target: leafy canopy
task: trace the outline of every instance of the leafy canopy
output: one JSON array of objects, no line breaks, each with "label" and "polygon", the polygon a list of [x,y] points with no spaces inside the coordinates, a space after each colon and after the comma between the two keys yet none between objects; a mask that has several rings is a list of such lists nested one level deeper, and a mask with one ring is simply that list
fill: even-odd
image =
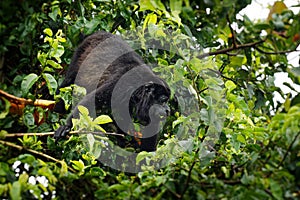
[{"label": "leafy canopy", "polygon": [[[300,67],[291,65],[287,58],[288,53],[297,51],[300,39],[300,13],[294,13],[280,0],[270,7],[270,14],[263,20],[254,21],[238,13],[252,2],[249,0],[210,0],[200,1],[178,0],[103,1],[95,0],[71,1],[30,1],[1,1],[0,20],[0,36],[2,40],[0,47],[0,89],[18,97],[30,99],[63,99],[69,107],[73,100],[71,90],[83,94],[82,89],[74,85],[63,89],[58,96],[55,91],[62,80],[73,52],[80,42],[82,35],[87,35],[99,30],[109,31],[120,35],[149,63],[155,64],[153,71],[160,74],[169,84],[173,93],[176,93],[182,110],[173,114],[166,123],[156,154],[144,152],[139,153],[136,158],[136,163],[144,163],[141,172],[134,174],[117,171],[106,166],[97,159],[112,142],[109,133],[104,134],[105,124],[111,121],[109,116],[102,115],[95,119],[90,118],[87,108],[80,107],[81,114],[72,133],[70,137],[56,144],[51,136],[53,131],[63,124],[66,117],[43,108],[27,105],[20,115],[10,112],[10,108],[14,105],[5,98],[0,99],[0,197],[7,199],[51,198],[64,199],[240,199],[299,199],[300,178],[300,103],[300,94],[292,96],[274,85],[276,73],[286,73],[293,83],[300,84]],[[167,161],[163,168],[154,171],[151,163]],[[285,99],[283,103],[274,99],[275,92]],[[292,84],[284,83],[292,91],[299,92]],[[191,92],[193,98],[183,98],[187,92]],[[182,136],[179,140],[176,135]]]}]

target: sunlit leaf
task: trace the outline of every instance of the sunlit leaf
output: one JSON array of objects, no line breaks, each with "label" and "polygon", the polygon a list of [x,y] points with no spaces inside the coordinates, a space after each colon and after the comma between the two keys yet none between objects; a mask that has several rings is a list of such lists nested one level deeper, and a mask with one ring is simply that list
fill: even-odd
[{"label": "sunlit leaf", "polygon": [[89,110],[85,107],[81,105],[80,106],[79,104],[78,109],[83,116],[88,116],[89,114]]},{"label": "sunlit leaf", "polygon": [[112,122],[112,119],[107,115],[101,115],[97,117],[94,121],[96,124],[104,124]]},{"label": "sunlit leaf", "polygon": [[46,34],[51,37],[53,36],[53,33],[51,29],[50,28],[46,28],[46,30],[45,28],[43,32]]}]

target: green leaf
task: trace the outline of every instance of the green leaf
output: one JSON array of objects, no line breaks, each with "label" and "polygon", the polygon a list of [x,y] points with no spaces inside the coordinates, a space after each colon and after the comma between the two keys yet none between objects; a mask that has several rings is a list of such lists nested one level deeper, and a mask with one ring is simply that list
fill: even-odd
[{"label": "green leaf", "polygon": [[43,77],[46,81],[48,89],[49,89],[49,93],[52,95],[54,95],[55,91],[56,93],[57,87],[58,86],[56,81],[54,77],[51,74],[45,73],[42,74]]},{"label": "green leaf", "polygon": [[105,177],[106,176],[106,172],[102,169],[98,167],[92,167],[89,172],[90,174],[91,175],[97,177]]},{"label": "green leaf", "polygon": [[51,19],[56,22],[57,20],[57,16],[60,16],[61,18],[62,14],[62,13],[59,7],[59,5],[53,5],[52,8],[52,12],[48,14]]},{"label": "green leaf", "polygon": [[35,121],[33,113],[27,112],[26,113],[25,112],[23,116],[23,120],[24,124],[28,127],[32,127],[35,126]]},{"label": "green leaf", "polygon": [[250,111],[248,106],[243,98],[243,97],[238,96],[231,94],[227,94],[227,99],[233,102],[234,102],[234,103],[236,107],[241,109],[247,116],[250,114]]},{"label": "green leaf", "polygon": [[73,163],[72,167],[80,172],[79,173],[79,174],[83,174],[84,172],[85,166],[82,160],[80,159],[79,161],[71,160],[72,164]]},{"label": "green leaf", "polygon": [[47,54],[40,51],[39,51],[37,55],[37,57],[42,66],[45,67],[45,66],[47,62]]},{"label": "green leaf", "polygon": [[0,119],[4,119],[7,115],[9,113],[10,103],[7,99],[3,98],[3,100],[5,104],[5,109],[0,112]]},{"label": "green leaf", "polygon": [[171,12],[172,16],[174,16],[173,20],[179,24],[181,23],[181,19],[179,15],[181,13],[182,9],[182,0],[170,0],[170,4]]},{"label": "green leaf", "polygon": [[81,105],[80,106],[79,104],[78,109],[83,116],[88,116],[89,114],[89,110],[85,107]]},{"label": "green leaf", "polygon": [[279,200],[283,199],[283,195],[282,186],[275,181],[271,179],[270,180],[270,189],[272,193],[272,194],[275,198],[275,199]]},{"label": "green leaf", "polygon": [[244,55],[240,55],[232,57],[231,56],[230,65],[234,67],[239,67],[246,63],[247,59],[246,58]]},{"label": "green leaf", "polygon": [[92,151],[93,151],[93,147],[95,142],[95,139],[93,135],[91,134],[87,134],[87,138],[89,145],[89,150]]},{"label": "green leaf", "polygon": [[[143,31],[144,30],[151,25],[155,25],[157,21],[157,15],[155,13],[151,13],[147,15],[144,21],[143,27]],[[151,33],[153,33],[152,31]]]},{"label": "green leaf", "polygon": [[21,185],[19,181],[15,181],[14,183],[13,181],[12,187],[10,189],[10,198],[13,200],[19,200],[23,199],[21,197]]},{"label": "green leaf", "polygon": [[22,173],[19,177],[19,182],[22,184],[20,185],[25,185],[27,182],[29,177],[27,173]]},{"label": "green leaf", "polygon": [[148,0],[141,0],[139,1],[140,7],[140,11],[150,10],[153,11],[155,10],[154,6],[150,3],[152,2]]},{"label": "green leaf", "polygon": [[31,164],[35,161],[35,157],[29,154],[22,154],[18,156],[18,161],[19,159],[22,163],[26,163]]},{"label": "green leaf", "polygon": [[136,162],[137,164],[141,161],[147,157],[151,155],[151,153],[149,152],[143,151],[139,153],[138,154],[136,158]]},{"label": "green leaf", "polygon": [[6,163],[2,162],[0,162],[0,176],[7,176],[5,175],[9,174],[10,170],[10,166]]},{"label": "green leaf", "polygon": [[27,94],[35,82],[39,79],[38,75],[37,75],[33,73],[32,73],[28,75],[23,79],[23,80],[21,84],[21,89],[23,96],[27,95]]},{"label": "green leaf", "polygon": [[94,121],[94,123],[99,124],[104,124],[112,122],[112,119],[107,115],[101,115],[97,117]]},{"label": "green leaf", "polygon": [[230,92],[231,94],[231,90],[232,91],[237,87],[235,83],[233,81],[229,80],[225,82],[225,86],[227,89],[229,94]]},{"label": "green leaf", "polygon": [[241,183],[245,185],[248,185],[255,181],[255,177],[252,175],[248,175],[246,172],[241,179]]},{"label": "green leaf", "polygon": [[195,57],[191,59],[189,63],[190,63],[191,69],[195,71],[197,73],[198,73],[205,68],[204,67],[202,64],[204,62],[199,59]]},{"label": "green leaf", "polygon": [[61,166],[59,176],[62,177],[66,176],[68,171],[68,167],[67,163],[63,160],[61,161],[60,162]]},{"label": "green leaf", "polygon": [[180,13],[182,9],[182,0],[172,0],[168,1],[170,2],[170,8],[172,12],[176,11]]},{"label": "green leaf", "polygon": [[105,128],[104,130],[101,126],[97,125],[96,124],[95,129],[100,131],[104,133],[106,133]]},{"label": "green leaf", "polygon": [[64,53],[64,47],[61,45],[56,44],[58,43],[53,43],[58,45],[56,46],[53,45],[54,50],[50,52],[50,57],[54,57],[57,61],[59,63],[61,63],[61,59],[60,58]]},{"label": "green leaf", "polygon": [[8,133],[6,130],[1,130],[0,133],[0,139],[4,139]]},{"label": "green leaf", "polygon": [[58,63],[52,60],[47,60],[47,62],[46,63],[51,66],[55,69],[62,69],[62,66]]},{"label": "green leaf", "polygon": [[239,142],[246,143],[245,137],[241,134],[238,134],[237,137],[237,139]]},{"label": "green leaf", "polygon": [[46,28],[46,30],[45,28],[43,32],[47,35],[51,37],[53,36],[53,33],[51,29],[50,28]]},{"label": "green leaf", "polygon": [[159,0],[141,0],[139,1],[140,7],[140,11],[143,11],[148,10],[155,11],[157,9],[161,10],[165,12],[166,12],[166,10],[164,4]]}]

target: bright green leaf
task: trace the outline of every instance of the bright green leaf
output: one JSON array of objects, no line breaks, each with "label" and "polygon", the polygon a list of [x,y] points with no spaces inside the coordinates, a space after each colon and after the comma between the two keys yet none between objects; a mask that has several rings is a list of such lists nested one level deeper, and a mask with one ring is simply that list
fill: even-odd
[{"label": "bright green leaf", "polygon": [[99,124],[104,124],[112,122],[112,119],[107,115],[101,115],[97,117],[94,121],[94,123]]},{"label": "bright green leaf", "polygon": [[77,161],[75,160],[71,160],[72,164],[73,163],[72,167],[77,170],[78,170],[80,174],[84,173],[85,166],[82,160]]},{"label": "bright green leaf", "polygon": [[246,143],[245,137],[241,134],[238,134],[237,137],[237,139],[239,142]]},{"label": "bright green leaf", "polygon": [[78,109],[83,116],[88,116],[89,114],[89,110],[85,107],[81,105],[80,106],[79,104]]},{"label": "bright green leaf", "polygon": [[232,91],[237,87],[235,83],[233,81],[229,80],[225,82],[225,86],[227,89],[229,94],[230,92],[231,94],[231,90]]},{"label": "bright green leaf", "polygon": [[51,37],[53,36],[53,33],[51,29],[50,28],[46,28],[46,30],[45,28],[43,32],[46,34]]},{"label": "bright green leaf", "polygon": [[62,66],[58,63],[53,60],[47,60],[47,62],[46,63],[51,66],[55,69],[62,69]]}]

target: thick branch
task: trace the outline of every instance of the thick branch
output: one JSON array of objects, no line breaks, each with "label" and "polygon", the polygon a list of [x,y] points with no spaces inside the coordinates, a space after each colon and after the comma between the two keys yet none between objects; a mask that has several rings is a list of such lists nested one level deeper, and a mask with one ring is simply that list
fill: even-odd
[{"label": "thick branch", "polygon": [[9,94],[2,90],[0,90],[0,99],[3,98],[7,99],[10,103],[10,112],[13,113],[22,114],[24,109],[26,105],[33,105],[39,107],[53,109],[54,105],[55,105],[55,101],[50,100],[38,99],[37,99],[34,101],[30,99],[28,99],[17,97],[13,95]]}]

